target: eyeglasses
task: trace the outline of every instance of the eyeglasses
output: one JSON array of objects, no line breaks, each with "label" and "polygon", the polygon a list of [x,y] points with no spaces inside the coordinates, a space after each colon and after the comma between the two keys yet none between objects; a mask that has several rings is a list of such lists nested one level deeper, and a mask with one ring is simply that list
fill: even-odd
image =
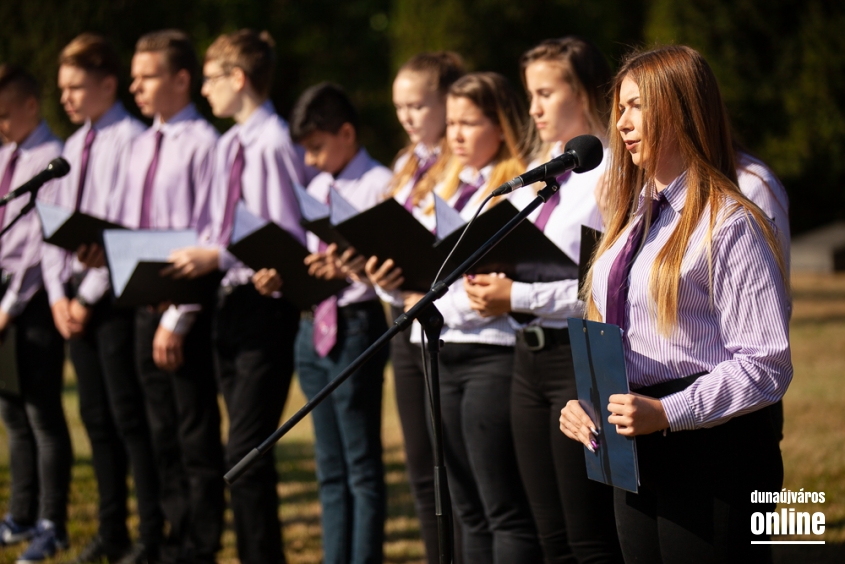
[{"label": "eyeglasses", "polygon": [[229,72],[223,72],[213,76],[203,76],[202,82],[203,86],[211,84],[215,82],[219,79],[230,74]]}]

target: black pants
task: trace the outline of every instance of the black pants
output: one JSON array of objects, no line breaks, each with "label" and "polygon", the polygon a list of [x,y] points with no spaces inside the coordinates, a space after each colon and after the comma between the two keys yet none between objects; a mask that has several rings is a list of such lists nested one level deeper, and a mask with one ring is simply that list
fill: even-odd
[{"label": "black pants", "polygon": [[16,331],[16,359],[21,392],[19,397],[0,396],[0,414],[7,429],[10,454],[11,488],[8,512],[16,522],[26,525],[34,524],[38,518],[50,519],[59,527],[65,527],[72,458],[71,444],[61,400],[63,383],[64,342],[54,325],[46,293],[40,290],[30,301],[22,313],[13,321]]},{"label": "black pants", "polygon": [[622,558],[617,537],[613,509],[613,491],[611,487],[588,479],[582,445],[566,437],[559,429],[560,412],[568,400],[577,399],[574,370],[570,345],[561,343],[550,345],[539,351],[530,351],[523,342],[518,341],[515,350],[514,374],[511,392],[511,421],[519,468],[530,503],[546,562],[556,564],[568,562],[591,563],[621,562]]},{"label": "black pants", "polygon": [[[413,495],[428,564],[438,564],[439,550],[435,502],[434,461],[430,424],[428,391],[427,393],[420,346],[410,343],[411,327],[391,340],[391,359],[394,375],[396,401],[403,432],[406,457],[406,466]],[[462,546],[459,519],[453,519],[453,555],[455,564],[462,564]],[[390,312],[394,319],[403,313],[403,309],[394,307]]]},{"label": "black pants", "polygon": [[158,369],[153,362],[152,344],[161,316],[144,308],[136,310],[136,358],[147,405],[148,416],[160,481],[160,497],[163,510],[170,527],[169,535],[165,542],[164,559],[202,563],[213,562],[220,547],[224,511],[223,453],[220,434],[220,420],[211,346],[211,315],[207,308],[199,314],[184,342],[184,363],[176,372],[166,372]]},{"label": "black pants", "polygon": [[[246,454],[261,443],[277,428],[288,393],[294,366],[293,348],[299,324],[299,313],[287,300],[262,297],[251,284],[221,291],[215,313],[214,330],[215,357],[220,387],[224,397],[229,417],[229,433],[225,452],[227,468],[231,468]],[[261,458],[230,487],[230,491],[239,559],[242,564],[277,564],[285,562],[282,544],[281,526],[278,515],[277,476],[274,457],[270,454]]]},{"label": "black pants", "polygon": [[669,433],[665,437],[660,433],[637,437],[641,485],[639,494],[615,490],[615,507],[620,541],[626,562],[646,562],[659,564],[692,563],[770,563],[772,557],[769,546],[749,544],[753,540],[768,540],[763,536],[754,536],[751,531],[752,513],[773,511],[776,504],[751,504],[751,491],[780,491],[783,480],[783,467],[779,446],[768,409],[763,409],[710,429]]},{"label": "black pants", "polygon": [[69,342],[70,355],[77,375],[80,413],[91,444],[93,465],[97,481],[99,498],[99,535],[112,545],[128,544],[130,540],[126,525],[128,489],[126,476],[130,466],[133,474],[140,524],[140,539],[146,546],[156,546],[161,542],[163,518],[158,499],[159,487],[145,405],[134,356],[135,338],[135,318],[133,309],[115,309],[107,298],[95,307],[84,335]]},{"label": "black pants", "polygon": [[535,564],[543,559],[517,466],[510,425],[510,395],[513,367],[513,348],[493,345],[447,343],[441,354],[441,397],[444,446],[450,491],[462,527],[464,561],[468,564]]}]

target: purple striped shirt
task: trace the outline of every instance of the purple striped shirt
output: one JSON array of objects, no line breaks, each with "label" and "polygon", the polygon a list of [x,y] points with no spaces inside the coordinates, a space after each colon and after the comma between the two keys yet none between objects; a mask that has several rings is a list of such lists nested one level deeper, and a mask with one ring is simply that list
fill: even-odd
[{"label": "purple striped shirt", "polygon": [[[654,302],[649,293],[649,282],[652,264],[679,222],[687,191],[685,175],[681,175],[663,191],[669,203],[647,234],[642,248],[631,269],[629,294],[626,309],[630,325],[623,338],[628,378],[633,390],[701,372],[707,372],[686,389],[661,399],[672,431],[711,427],[778,401],[786,391],[793,374],[788,334],[788,296],[775,259],[752,219],[741,210],[730,205],[721,213],[712,237],[712,293],[707,252],[703,245],[709,222],[709,209],[705,210],[692,236],[682,264],[679,290],[678,323],[667,338],[658,332]],[[635,218],[614,243],[595,263],[592,294],[599,311],[604,318],[608,275],[614,260],[624,245]],[[642,194],[636,217],[644,213]]]}]

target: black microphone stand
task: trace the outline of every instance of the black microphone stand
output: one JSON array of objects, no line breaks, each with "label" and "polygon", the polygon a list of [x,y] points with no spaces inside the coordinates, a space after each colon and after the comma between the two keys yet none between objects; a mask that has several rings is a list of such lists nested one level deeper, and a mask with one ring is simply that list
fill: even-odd
[{"label": "black microphone stand", "polygon": [[[0,238],[8,232],[22,217],[26,215],[34,209],[37,195],[39,189],[35,189],[29,193],[30,195],[30,199],[11,222],[0,231]],[[0,207],[8,205],[12,200],[5,202],[0,202]]]},{"label": "black microphone stand", "polygon": [[394,324],[357,358],[262,443],[247,454],[223,476],[229,485],[236,480],[259,458],[271,450],[276,443],[359,368],[396,335],[409,327],[414,319],[418,319],[423,327],[428,341],[428,350],[430,366],[431,418],[433,423],[435,494],[440,564],[452,564],[452,547],[451,504],[446,491],[445,467],[443,461],[442,429],[441,425],[438,358],[440,346],[440,334],[443,324],[443,317],[434,305],[435,301],[443,296],[451,285],[462,277],[466,272],[531,214],[538,207],[547,200],[560,188],[554,176],[545,180],[546,185],[532,202],[515,216],[459,266],[441,281],[435,283],[431,289],[417,304],[394,320]]}]

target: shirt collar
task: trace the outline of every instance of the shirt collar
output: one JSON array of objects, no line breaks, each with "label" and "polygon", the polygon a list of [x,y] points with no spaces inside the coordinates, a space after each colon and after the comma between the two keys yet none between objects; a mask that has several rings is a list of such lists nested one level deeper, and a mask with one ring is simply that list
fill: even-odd
[{"label": "shirt collar", "polygon": [[440,145],[435,146],[433,149],[429,149],[424,143],[420,142],[414,146],[413,153],[418,159],[420,163],[424,163],[434,158],[439,157],[441,150]]},{"label": "shirt collar", "polygon": [[22,143],[18,145],[12,144],[21,154],[25,153],[49,140],[51,136],[51,133],[46,123],[43,119],[39,124]]},{"label": "shirt collar", "polygon": [[92,126],[95,130],[99,131],[125,118],[128,114],[123,105],[120,101],[116,101],[93,125],[90,119],[86,120],[86,125],[89,130]]},{"label": "shirt collar", "polygon": [[260,134],[262,126],[276,113],[271,100],[267,100],[257,108],[256,108],[246,121],[240,127],[237,135],[242,145],[248,145],[255,141]]},{"label": "shirt collar", "polygon": [[495,165],[492,163],[477,171],[473,168],[468,166],[464,167],[459,174],[459,180],[464,183],[476,186],[480,186],[489,181],[493,169]]},{"label": "shirt collar", "polygon": [[355,156],[335,178],[335,182],[350,182],[359,179],[368,169],[368,163],[370,159],[366,150],[362,146]]},{"label": "shirt collar", "polygon": [[[679,214],[682,210],[684,206],[687,192],[687,171],[684,171],[669,184],[661,193],[675,212]],[[641,191],[639,197],[637,215],[644,213],[646,196],[646,191],[649,185],[646,185]],[[658,199],[654,196],[653,199]]]},{"label": "shirt collar", "polygon": [[563,150],[564,148],[562,142],[558,141],[553,144],[550,151],[550,159],[554,159],[563,154]]},{"label": "shirt collar", "polygon": [[162,132],[167,135],[177,136],[185,129],[190,122],[198,119],[201,117],[194,104],[190,103],[176,114],[168,122],[162,122],[159,115],[155,116],[153,128]]}]

